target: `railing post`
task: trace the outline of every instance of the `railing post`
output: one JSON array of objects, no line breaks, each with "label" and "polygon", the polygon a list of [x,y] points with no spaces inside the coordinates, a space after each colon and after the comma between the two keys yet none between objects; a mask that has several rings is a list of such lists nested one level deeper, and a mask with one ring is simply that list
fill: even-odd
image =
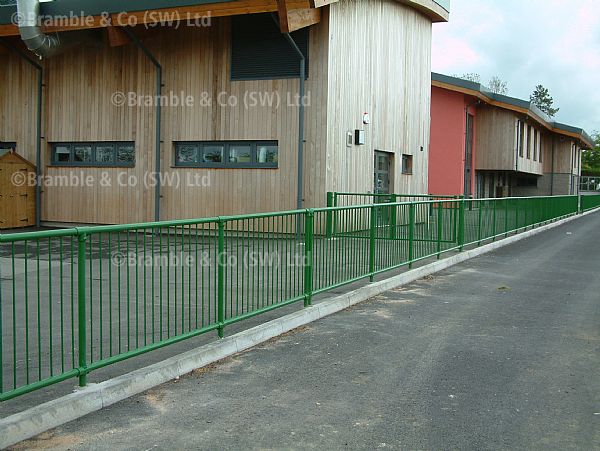
[{"label": "railing post", "polygon": [[497,223],[496,225],[497,217],[497,202],[498,201],[494,200],[492,201],[493,205],[493,218],[492,220],[493,224],[492,229],[493,241],[496,241],[497,229]]},{"label": "railing post", "polygon": [[224,337],[225,300],[225,295],[224,291],[225,285],[225,279],[224,281],[226,260],[225,253],[225,244],[224,233],[225,225],[223,220],[219,219],[218,226],[218,238],[217,261],[217,310],[218,332],[219,339]]},{"label": "railing post", "polygon": [[[478,246],[482,245],[481,244],[482,238],[482,213],[483,215],[482,201],[478,201],[479,210],[478,213]],[[471,200],[471,204],[475,201]]]},{"label": "railing post", "polygon": [[[397,206],[395,205],[390,207],[390,239],[394,240],[397,236]],[[395,204],[396,202],[397,204],[397,197],[395,194],[391,194],[390,197],[390,202]]]},{"label": "railing post", "polygon": [[375,265],[375,249],[376,241],[375,239],[376,235],[376,231],[377,213],[375,204],[371,205],[370,222],[369,255],[369,268],[370,280],[372,283],[374,279]]},{"label": "railing post", "polygon": [[[457,243],[458,239],[458,213],[457,213],[460,207],[459,203],[453,201],[451,210],[452,212],[452,241]],[[456,198],[461,200],[461,197]]]},{"label": "railing post", "polygon": [[[333,235],[333,211],[326,211],[326,238],[331,238]],[[327,207],[330,208],[334,206],[334,199],[335,193],[331,192],[327,192]]]},{"label": "railing post", "polygon": [[443,228],[443,202],[440,201],[438,204],[437,215],[437,259],[440,259],[441,255],[441,248]]},{"label": "railing post", "polygon": [[409,254],[408,256],[409,260],[409,269],[411,269],[413,265],[414,253],[414,245],[415,223],[415,204],[410,202],[409,209],[409,250],[408,248]]},{"label": "railing post", "polygon": [[465,201],[464,197],[460,199],[459,208],[459,216],[458,221],[459,219],[458,232],[458,241],[459,251],[463,250],[465,238]]},{"label": "railing post", "polygon": [[509,207],[509,199],[507,198],[505,198],[505,228],[504,226],[505,232],[505,238],[509,237],[508,236],[508,227]]},{"label": "railing post", "polygon": [[86,232],[81,232],[78,236],[77,265],[77,278],[78,294],[77,298],[78,304],[78,359],[79,381],[79,386],[84,387],[87,383],[87,332],[86,309],[86,244],[88,236]]},{"label": "railing post", "polygon": [[[334,238],[337,233],[338,223],[338,211],[334,210],[332,214],[333,219],[332,222],[332,238],[333,236]],[[337,207],[338,205],[338,193],[334,191],[333,196],[333,207]]]},{"label": "railing post", "polygon": [[305,225],[304,268],[304,306],[306,307],[310,306],[312,302],[313,282],[313,259],[314,237],[314,211],[311,209],[306,211],[305,216]]}]

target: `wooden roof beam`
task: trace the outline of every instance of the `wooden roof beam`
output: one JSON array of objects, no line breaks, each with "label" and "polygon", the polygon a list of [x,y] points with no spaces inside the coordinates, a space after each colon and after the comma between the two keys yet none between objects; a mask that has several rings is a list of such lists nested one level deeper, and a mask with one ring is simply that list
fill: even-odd
[{"label": "wooden roof beam", "polygon": [[131,41],[128,35],[118,27],[111,26],[106,28],[107,36],[108,43],[110,47],[116,47],[126,45],[130,43]]},{"label": "wooden roof beam", "polygon": [[320,9],[311,8],[293,9],[289,9],[289,2],[286,0],[277,0],[280,29],[282,33],[288,33],[319,23],[321,18],[321,13]]}]

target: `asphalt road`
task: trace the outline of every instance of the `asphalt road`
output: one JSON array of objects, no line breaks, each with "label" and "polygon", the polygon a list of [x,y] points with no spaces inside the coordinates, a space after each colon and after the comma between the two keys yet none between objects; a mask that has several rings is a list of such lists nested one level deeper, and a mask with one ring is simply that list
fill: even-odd
[{"label": "asphalt road", "polygon": [[234,357],[83,418],[16,446],[21,449],[241,449],[600,449],[600,214],[589,216],[467,262],[431,277],[390,292]]}]

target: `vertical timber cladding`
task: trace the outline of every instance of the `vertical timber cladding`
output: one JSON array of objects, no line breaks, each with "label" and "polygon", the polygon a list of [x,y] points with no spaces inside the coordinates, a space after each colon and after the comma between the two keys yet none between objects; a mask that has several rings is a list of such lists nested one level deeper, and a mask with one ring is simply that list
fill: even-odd
[{"label": "vertical timber cladding", "polygon": [[31,162],[36,162],[36,135],[37,105],[38,73],[34,68],[15,53],[0,46],[0,61],[3,67],[0,71],[0,142],[7,142],[16,143],[16,151],[22,157]]},{"label": "vertical timber cladding", "polygon": [[[212,26],[204,29],[190,28],[172,32],[164,43],[161,52],[166,84],[165,91],[185,92],[200,100],[207,93],[212,101],[210,107],[197,105],[193,108],[169,109],[163,118],[164,140],[164,167],[171,167],[174,161],[174,142],[199,140],[277,140],[279,144],[279,165],[277,169],[226,169],[178,168],[174,170],[184,179],[198,175],[208,182],[208,186],[183,188],[163,187],[163,217],[178,218],[288,210],[296,209],[298,120],[298,108],[294,101],[299,89],[298,78],[266,80],[230,81],[231,21],[229,17],[212,20]],[[325,22],[311,27],[309,36],[310,76],[306,81],[307,105],[305,111],[304,182],[304,206],[309,207],[322,206],[325,202],[324,172],[326,135],[327,26]],[[277,93],[278,102],[246,107],[245,98],[252,93],[264,94]],[[228,98],[237,101],[238,106],[228,106]]]},{"label": "vertical timber cladding", "polygon": [[[47,127],[46,140],[43,152],[45,172],[53,180],[72,177],[66,186],[47,186],[43,188],[42,220],[53,222],[94,223],[123,223],[151,220],[153,213],[153,189],[144,187],[144,174],[154,169],[154,126],[155,108],[140,106],[131,107],[114,105],[111,99],[114,92],[149,94],[155,94],[155,75],[154,68],[133,44],[121,47],[77,48],[46,61],[46,98],[45,121]],[[59,167],[50,165],[50,142],[134,141],[136,150],[136,165],[131,168],[84,167]],[[103,186],[101,181],[103,177],[111,182]],[[138,181],[128,186],[127,180]],[[87,184],[86,177],[92,182]]]},{"label": "vertical timber cladding", "polygon": [[[163,67],[163,95],[193,96],[193,106],[162,107],[162,171],[176,178],[162,187],[161,219],[173,219],[294,209],[296,204],[298,107],[287,103],[298,93],[298,79],[230,81],[230,18],[213,18],[211,27],[191,27],[167,28],[144,36],[144,42]],[[134,168],[104,168],[46,167],[50,175],[88,174],[98,181],[104,173],[110,173],[111,187],[45,187],[43,221],[86,223],[123,223],[153,220],[154,190],[145,184],[146,174],[154,172],[155,126],[155,107],[139,106],[114,106],[110,100],[114,92],[154,95],[155,91],[155,69],[139,49],[132,44],[121,47],[73,50],[47,61],[47,142],[108,141],[136,141],[136,163]],[[325,202],[324,170],[326,137],[327,41],[327,28],[326,24],[311,27],[310,44],[311,71],[306,87],[310,102],[306,109],[305,180],[305,206],[322,206]],[[278,169],[228,169],[174,168],[174,142],[190,140],[278,140],[280,156]],[[277,93],[281,103],[247,108],[243,98],[249,93]],[[115,179],[120,172],[138,183],[134,186],[123,186]],[[202,186],[187,186],[196,175],[200,176]],[[229,97],[238,99],[238,106],[226,105]],[[50,147],[46,146],[43,153],[48,164]]]},{"label": "vertical timber cladding", "polygon": [[[399,193],[427,193],[430,116],[431,77],[431,20],[411,8],[392,0],[365,1],[361,0],[346,0],[330,5],[329,20],[330,34],[329,65],[327,189],[331,191],[369,192],[373,190],[373,159],[375,150],[390,151],[395,153],[391,191]],[[364,128],[366,132],[366,145],[346,147],[346,132]],[[413,175],[401,175],[402,154],[413,154]],[[370,113],[371,123],[363,126],[362,115],[366,112]]]},{"label": "vertical timber cladding", "polygon": [[516,117],[512,112],[502,110],[498,108],[485,106],[481,106],[478,110],[477,115],[477,123],[476,144],[477,154],[475,163],[476,165],[476,170],[500,170],[513,171],[516,167],[516,133],[515,129]]}]

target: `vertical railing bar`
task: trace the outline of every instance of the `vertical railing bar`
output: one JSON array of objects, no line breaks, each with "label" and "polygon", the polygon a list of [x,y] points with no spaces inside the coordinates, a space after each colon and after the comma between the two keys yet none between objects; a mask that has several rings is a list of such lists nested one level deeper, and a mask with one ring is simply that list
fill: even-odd
[{"label": "vertical railing bar", "polygon": [[217,264],[217,303],[218,329],[218,334],[219,338],[224,338],[224,315],[225,305],[224,307],[225,299],[224,287],[225,265],[224,259],[225,259],[224,251],[225,247],[224,240],[224,231],[225,225],[223,221],[219,219],[218,223]]},{"label": "vertical railing bar", "polygon": [[[166,286],[167,284],[166,292],[167,296],[166,303],[167,316],[166,314],[167,324],[167,338],[170,338],[171,334],[170,323],[171,325],[170,302],[170,266],[168,262],[166,265]],[[168,256],[170,253],[170,230],[167,226],[166,234],[167,256],[167,262],[168,260]],[[162,248],[161,250],[161,257],[162,257]],[[161,262],[163,259],[161,258]]]},{"label": "vertical railing bar", "polygon": [[[159,340],[162,341],[164,336],[163,311],[163,266],[161,263],[159,266],[159,331]],[[162,236],[163,235],[162,228],[159,227],[158,231],[159,235],[159,259],[161,258],[163,249]]]},{"label": "vertical railing bar", "polygon": [[[126,302],[127,322],[126,326],[127,338],[127,348],[129,352],[131,349],[131,298],[130,282],[131,277],[130,258],[130,230],[127,230],[126,235],[126,256],[125,260],[126,278]],[[135,264],[137,268],[137,260],[134,264]]]},{"label": "vertical railing bar", "polygon": [[[147,338],[147,308],[148,304],[147,287],[147,268],[148,264],[147,255],[147,232],[146,228],[141,230],[142,235],[143,253],[143,314],[143,320],[144,346],[147,346],[148,341]],[[150,263],[153,268],[154,265],[154,261]]]},{"label": "vertical railing bar", "polygon": [[24,242],[24,265],[25,299],[25,319],[24,317],[25,325],[25,351],[26,373],[26,384],[30,384],[30,366],[29,337],[29,297],[28,268],[29,264],[28,263],[29,258],[28,251],[28,242],[26,239]]},{"label": "vertical railing bar", "polygon": [[89,249],[89,287],[89,332],[90,336],[89,343],[90,349],[89,362],[93,361],[93,328],[94,330],[93,321],[93,291],[93,280],[92,282],[93,274],[93,257],[92,259],[93,252],[92,245],[93,239],[93,235],[88,235]]},{"label": "vertical railing bar", "polygon": [[[53,316],[52,312],[53,308],[52,301],[52,256],[51,243],[51,239],[49,236],[48,241],[48,309],[49,331],[48,329],[49,343],[49,368],[51,378],[54,374],[53,363],[53,333],[54,329],[53,324]],[[0,358],[0,362],[2,361]]]},{"label": "vertical railing bar", "polygon": [[79,380],[79,385],[83,388],[87,383],[86,337],[87,339],[86,323],[86,251],[85,247],[88,236],[86,232],[79,232],[78,237],[78,263],[77,261],[78,271],[77,277],[78,285],[78,358]]},{"label": "vertical railing bar", "polygon": [[[199,327],[198,302],[198,270],[201,262],[198,258],[198,224],[196,224],[194,228],[195,230],[195,251],[194,256],[195,278],[195,329],[197,330]],[[202,258],[202,265],[204,261]]]},{"label": "vertical railing bar", "polygon": [[[12,277],[12,305],[13,319],[12,324],[13,346],[13,390],[17,385],[17,343],[16,339],[17,335],[17,324],[16,317],[17,319],[16,308],[16,284],[15,261],[15,244],[14,240],[11,244],[11,255]],[[27,297],[24,302],[27,303]]]},{"label": "vertical railing bar", "polygon": [[[98,233],[99,262],[99,323],[99,337],[100,341],[99,345],[100,359],[103,359],[103,350],[104,352],[103,341],[104,337],[103,330],[103,267],[104,257],[102,239],[102,233]],[[91,255],[90,258],[91,261]]]},{"label": "vertical railing bar", "polygon": [[438,203],[437,214],[437,259],[439,260],[441,256],[441,249],[443,229],[443,204],[441,201]]},{"label": "vertical railing bar", "polygon": [[[185,266],[180,262],[176,262],[176,270],[180,265],[181,275],[181,334],[185,333]],[[185,235],[184,226],[181,226],[181,256],[183,256],[185,250],[184,247],[185,239]]]},{"label": "vertical railing bar", "polygon": [[313,284],[313,263],[314,229],[314,210],[308,210],[304,213],[305,217],[305,249],[303,266],[304,264],[304,292],[305,296],[304,305],[306,307],[310,306],[312,302]]},{"label": "vertical railing bar", "polygon": [[459,205],[458,231],[458,241],[459,251],[463,251],[465,240],[465,199],[461,198]]},{"label": "vertical railing bar", "polygon": [[408,257],[409,264],[408,266],[411,270],[413,266],[414,254],[415,227],[415,203],[409,203],[409,240]]},{"label": "vertical railing bar", "polygon": [[[483,205],[482,201],[477,201],[477,205],[479,209],[478,212],[478,234],[477,236],[478,246],[481,246],[482,238],[483,234],[482,233]],[[470,202],[472,203],[475,201],[471,200]]]},{"label": "vertical railing bar", "polygon": [[42,380],[42,359],[41,336],[41,295],[40,272],[40,242],[39,237],[36,241],[36,265],[37,299],[37,340],[38,362],[38,380]]},{"label": "vertical railing bar", "polygon": [[182,265],[187,266],[188,272],[188,331],[192,331],[192,307],[191,303],[192,297],[192,266],[193,262],[190,260],[192,255],[192,229],[190,224],[187,228],[188,254],[184,257],[182,257]]},{"label": "vertical railing bar", "polygon": [[74,272],[75,260],[75,251],[74,253],[75,246],[75,242],[73,235],[70,238],[70,294],[71,328],[71,367],[76,369],[75,356],[75,295],[74,297],[75,289],[75,276]]},{"label": "vertical railing bar", "polygon": [[376,206],[374,203],[371,207],[370,220],[369,248],[369,276],[371,282],[375,281],[374,280],[375,264],[375,244],[376,222]]},{"label": "vertical railing bar", "polygon": [[113,296],[112,289],[113,291],[112,276],[112,267],[116,260],[117,264],[120,256],[115,256],[113,252],[112,243],[112,232],[108,232],[108,242],[107,244],[109,260],[108,265],[108,281],[109,321],[109,356],[113,356],[113,313]]},{"label": "vertical railing bar", "polygon": [[156,299],[155,296],[155,263],[155,239],[156,231],[154,227],[150,229],[151,237],[150,235],[151,247],[151,256],[152,260],[151,273],[151,322],[152,320],[151,330],[152,336],[151,343],[155,343],[156,339],[156,335],[155,331],[156,327],[155,304]]}]

